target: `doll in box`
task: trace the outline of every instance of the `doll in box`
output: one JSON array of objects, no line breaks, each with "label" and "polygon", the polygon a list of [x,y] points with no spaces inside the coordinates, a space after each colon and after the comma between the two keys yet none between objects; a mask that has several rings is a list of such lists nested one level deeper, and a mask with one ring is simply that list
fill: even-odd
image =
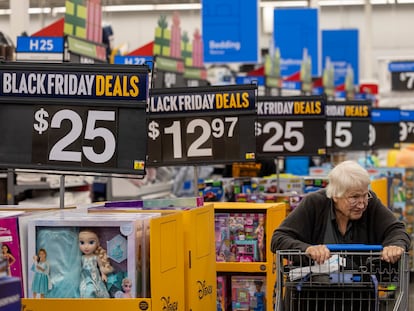
[{"label": "doll in box", "polygon": [[33,297],[36,298],[39,293],[40,298],[44,298],[46,293],[50,290],[52,286],[50,280],[50,266],[47,260],[47,253],[45,249],[41,248],[38,252],[38,254],[33,256],[34,262],[32,266],[32,270],[34,271],[34,275],[32,283],[32,287]]},{"label": "doll in box", "polygon": [[7,244],[3,244],[1,248],[2,248],[2,254],[3,258],[7,261],[7,272],[8,276],[12,276],[11,271],[11,267],[16,261],[15,257],[12,254],[8,245]]},{"label": "doll in box", "polygon": [[79,233],[79,247],[82,253],[81,264],[80,293],[80,298],[110,298],[109,293],[106,287],[107,275],[114,271],[110,263],[105,249],[100,246],[99,237],[92,229],[82,229]]}]

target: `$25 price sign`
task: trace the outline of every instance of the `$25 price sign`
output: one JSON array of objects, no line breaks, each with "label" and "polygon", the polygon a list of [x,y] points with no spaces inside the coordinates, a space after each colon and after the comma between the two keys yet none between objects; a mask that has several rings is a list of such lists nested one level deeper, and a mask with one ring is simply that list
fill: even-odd
[{"label": "$25 price sign", "polygon": [[85,166],[106,166],[111,167],[115,166],[116,158],[118,110],[113,108],[95,109],[97,108],[81,106],[75,107],[68,107],[34,106],[33,135],[33,162],[45,164],[56,162]]},{"label": "$25 price sign", "polygon": [[148,142],[148,165],[158,166],[165,165],[180,165],[205,164],[213,162],[218,163],[254,161],[255,157],[254,123],[255,117],[255,98],[256,86],[252,85],[242,86],[177,88],[171,89],[151,89],[149,101]]}]

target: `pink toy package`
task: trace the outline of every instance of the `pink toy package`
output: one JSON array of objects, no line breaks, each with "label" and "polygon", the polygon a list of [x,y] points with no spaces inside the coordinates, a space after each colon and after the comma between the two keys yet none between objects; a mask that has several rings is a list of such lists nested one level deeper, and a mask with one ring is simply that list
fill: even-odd
[{"label": "pink toy package", "polygon": [[7,214],[0,214],[0,242],[2,253],[2,259],[6,261],[6,267],[5,275],[15,277],[22,278],[22,267],[20,251],[20,247],[18,225],[18,215],[11,216],[7,216]]}]

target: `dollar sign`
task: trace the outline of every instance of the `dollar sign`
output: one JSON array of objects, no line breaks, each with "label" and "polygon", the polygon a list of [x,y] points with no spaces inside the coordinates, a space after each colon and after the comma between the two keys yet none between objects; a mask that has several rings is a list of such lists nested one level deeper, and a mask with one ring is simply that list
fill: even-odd
[{"label": "dollar sign", "polygon": [[47,111],[42,108],[35,112],[35,120],[40,123],[35,123],[34,125],[34,129],[41,135],[43,132],[47,130],[49,125],[47,120],[44,120],[49,117],[49,115]]},{"label": "dollar sign", "polygon": [[159,126],[157,122],[155,121],[151,121],[149,124],[148,129],[149,127],[148,135],[150,138],[154,140],[159,136],[160,132],[158,128]]}]

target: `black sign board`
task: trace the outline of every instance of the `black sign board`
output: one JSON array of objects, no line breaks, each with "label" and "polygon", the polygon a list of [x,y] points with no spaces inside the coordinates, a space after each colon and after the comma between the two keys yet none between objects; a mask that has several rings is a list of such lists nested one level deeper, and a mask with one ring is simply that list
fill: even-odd
[{"label": "black sign board", "polygon": [[345,151],[361,151],[369,149],[369,134],[371,102],[367,100],[356,100],[354,101],[328,101],[326,108],[327,123],[326,124],[326,142],[329,153]]},{"label": "black sign board", "polygon": [[401,110],[400,113],[400,142],[403,143],[413,143],[414,141],[414,110]]},{"label": "black sign board", "polygon": [[371,122],[369,134],[369,144],[372,149],[385,149],[400,148],[400,120],[401,114],[399,108],[373,108],[371,112]]},{"label": "black sign board", "polygon": [[258,97],[257,110],[256,136],[257,152],[258,158],[283,156],[288,155],[322,155],[326,153],[325,144],[325,107],[326,99],[322,96],[291,96],[287,97]]},{"label": "black sign board", "polygon": [[255,143],[254,130],[256,114],[256,95],[257,87],[253,85],[242,85],[238,86],[222,86],[197,88],[151,89],[148,108],[149,112],[148,133],[148,166],[179,165],[242,162],[255,161]]},{"label": "black sign board", "polygon": [[144,66],[106,65],[9,63],[0,65],[0,151],[0,166],[10,168],[35,169],[122,174],[144,174],[146,154],[146,105],[148,90],[148,67]]},{"label": "black sign board", "polygon": [[152,82],[153,88],[169,88],[184,87],[188,85],[184,77],[184,60],[170,57],[161,56],[157,55],[154,60],[153,80]]}]

